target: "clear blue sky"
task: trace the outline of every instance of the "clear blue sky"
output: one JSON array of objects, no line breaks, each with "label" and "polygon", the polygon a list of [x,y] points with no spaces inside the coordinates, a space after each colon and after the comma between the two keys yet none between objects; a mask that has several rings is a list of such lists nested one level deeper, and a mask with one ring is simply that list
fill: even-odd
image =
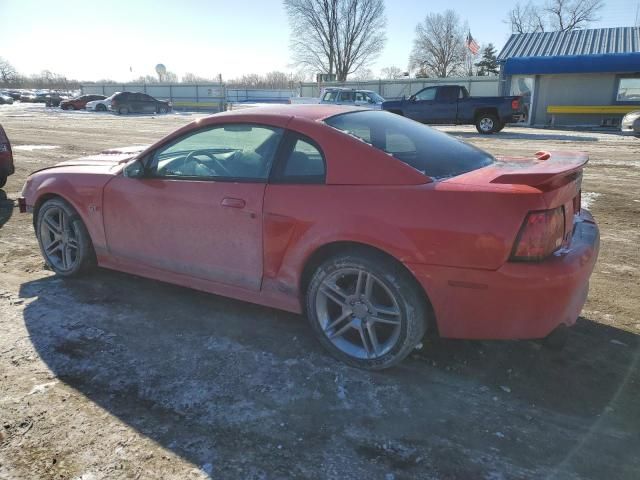
[{"label": "clear blue sky", "polygon": [[[40,1],[36,0],[0,0],[0,55],[10,61],[21,73],[30,74],[46,69],[78,79],[88,80],[106,78],[124,81],[145,74],[153,74],[156,63],[164,63],[168,69],[180,75],[189,72],[210,77],[220,73],[227,79],[250,73],[263,73],[274,70],[291,71],[289,49],[289,28],[282,2],[278,0],[245,0],[225,1],[185,0],[169,2],[108,0],[93,1],[87,0]],[[406,68],[416,25],[427,13],[452,8],[468,23],[473,36],[482,45],[492,42],[500,49],[508,37],[509,29],[503,21],[512,2],[508,0],[458,0],[454,2],[431,2],[423,0],[386,0],[388,42],[382,54],[371,70],[377,74],[382,67],[393,65]],[[638,0],[606,0],[601,19],[596,26],[630,26],[634,24]]]}]

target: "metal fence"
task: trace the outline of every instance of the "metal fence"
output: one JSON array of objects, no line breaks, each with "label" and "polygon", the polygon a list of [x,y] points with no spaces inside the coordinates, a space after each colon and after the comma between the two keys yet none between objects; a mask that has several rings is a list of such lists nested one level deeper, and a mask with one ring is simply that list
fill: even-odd
[{"label": "metal fence", "polygon": [[499,91],[499,77],[452,77],[446,78],[403,79],[389,80],[329,82],[320,84],[314,83],[300,83],[300,97],[319,97],[321,90],[330,87],[345,87],[359,89],[372,90],[389,100],[402,98],[403,96],[408,97],[425,87],[445,84],[450,85],[460,85],[466,87],[470,94],[474,96],[497,96]]},{"label": "metal fence", "polygon": [[109,96],[116,92],[128,91],[146,93],[156,98],[171,101],[175,109],[197,109],[212,111],[224,111],[227,103],[240,103],[244,102],[257,103],[287,103],[289,98],[296,95],[296,91],[292,90],[262,89],[227,89],[224,84],[126,84],[85,84],[81,86],[82,94],[98,94]]}]

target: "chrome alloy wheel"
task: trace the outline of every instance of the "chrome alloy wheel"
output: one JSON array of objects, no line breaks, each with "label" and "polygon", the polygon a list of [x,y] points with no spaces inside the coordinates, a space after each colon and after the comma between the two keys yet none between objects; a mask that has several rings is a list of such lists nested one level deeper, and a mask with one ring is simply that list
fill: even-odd
[{"label": "chrome alloy wheel", "polygon": [[62,209],[58,207],[52,207],[45,212],[40,225],[40,235],[43,251],[47,261],[55,268],[64,271],[71,270],[75,266],[79,259],[79,250],[78,233],[68,214]]},{"label": "chrome alloy wheel", "polygon": [[485,132],[489,132],[493,131],[494,127],[494,122],[491,118],[487,117],[484,117],[480,119],[479,125],[481,130]]},{"label": "chrome alloy wheel", "polygon": [[389,288],[378,278],[367,270],[346,267],[337,270],[323,280],[315,300],[316,313],[322,330],[326,336],[339,350],[352,357],[363,359],[375,359],[381,357],[390,351],[398,341],[402,325],[403,315],[397,300]]}]

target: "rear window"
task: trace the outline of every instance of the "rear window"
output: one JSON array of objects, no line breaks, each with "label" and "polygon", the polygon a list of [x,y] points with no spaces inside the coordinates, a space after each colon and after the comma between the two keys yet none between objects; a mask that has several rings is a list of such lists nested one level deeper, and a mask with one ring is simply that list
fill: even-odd
[{"label": "rear window", "polygon": [[401,116],[387,112],[377,111],[356,111],[337,115],[326,119],[325,123],[333,127],[357,138],[407,164],[427,176],[437,179],[455,176],[475,170],[491,164],[495,161],[491,155],[475,147],[446,134]]}]

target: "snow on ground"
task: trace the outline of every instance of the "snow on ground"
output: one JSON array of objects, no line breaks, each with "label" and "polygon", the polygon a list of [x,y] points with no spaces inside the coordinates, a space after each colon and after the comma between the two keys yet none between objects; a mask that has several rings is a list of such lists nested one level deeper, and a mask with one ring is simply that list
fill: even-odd
[{"label": "snow on ground", "polygon": [[597,198],[601,196],[601,194],[596,192],[583,192],[581,196],[582,200],[582,208],[589,209],[590,209],[593,204]]},{"label": "snow on ground", "polygon": [[59,148],[59,146],[49,145],[20,145],[16,146],[12,146],[12,149],[15,150],[31,151],[38,150],[46,150]]}]

